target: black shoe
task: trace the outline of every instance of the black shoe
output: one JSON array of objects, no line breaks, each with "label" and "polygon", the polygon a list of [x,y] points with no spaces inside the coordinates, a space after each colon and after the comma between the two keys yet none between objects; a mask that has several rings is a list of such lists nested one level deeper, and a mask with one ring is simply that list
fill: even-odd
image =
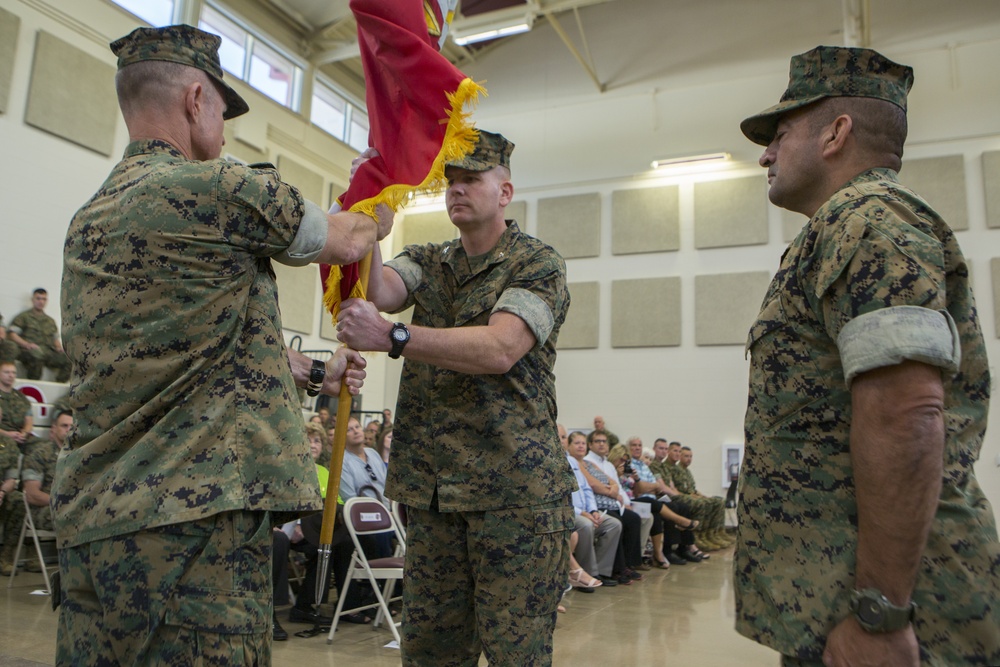
[{"label": "black shoe", "polygon": [[572,587],[572,590],[582,593],[594,593],[595,588],[591,587],[586,587],[579,586],[575,587]]},{"label": "black shoe", "polygon": [[701,562],[702,558],[698,555],[687,552],[683,552],[679,555],[684,559],[689,562],[696,563]]},{"label": "black shoe", "polygon": [[601,575],[597,577],[602,583],[604,587],[610,587],[617,586],[618,582],[617,578],[609,576]]},{"label": "black shoe", "polygon": [[288,638],[288,634],[280,624],[276,615],[273,617],[272,630],[272,635],[273,641],[286,641]]},{"label": "black shoe", "polygon": [[326,616],[307,610],[301,609],[294,606],[289,611],[289,621],[296,623],[303,623],[324,625],[329,626],[332,622],[332,617]]},{"label": "black shoe", "polygon": [[671,564],[676,565],[685,565],[689,562],[683,558],[672,551],[671,551],[666,554],[666,558]]},{"label": "black shoe", "polygon": [[633,580],[628,574],[622,573],[616,577],[617,581],[620,585],[631,585]]}]

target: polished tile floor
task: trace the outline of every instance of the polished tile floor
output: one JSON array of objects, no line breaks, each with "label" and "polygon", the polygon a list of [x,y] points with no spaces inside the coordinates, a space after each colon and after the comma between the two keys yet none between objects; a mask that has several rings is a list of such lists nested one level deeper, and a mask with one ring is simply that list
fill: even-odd
[{"label": "polished tile floor", "polygon": [[[554,666],[587,667],[605,665],[648,667],[777,667],[779,655],[740,636],[733,630],[732,549],[715,553],[708,562],[646,573],[646,580],[626,587],[599,588],[592,594],[572,592],[565,597],[566,614],[560,614],[556,631]],[[7,589],[7,577],[0,579],[0,665],[11,664],[14,657],[49,665],[54,664],[56,616],[49,608],[49,598],[30,594],[42,586],[41,574],[17,574],[13,588]],[[278,667],[332,666],[353,667],[387,667],[401,664],[398,650],[383,647],[393,638],[387,629],[342,624],[333,643],[328,645],[324,635],[308,639],[292,636],[289,641],[274,643],[273,664]],[[282,622],[291,634],[308,626]]]}]

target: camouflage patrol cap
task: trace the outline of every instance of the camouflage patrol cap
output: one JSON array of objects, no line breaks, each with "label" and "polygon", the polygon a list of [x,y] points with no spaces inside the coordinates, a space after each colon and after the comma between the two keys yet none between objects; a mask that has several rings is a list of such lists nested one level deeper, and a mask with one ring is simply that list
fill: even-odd
[{"label": "camouflage patrol cap", "polygon": [[454,167],[479,172],[488,170],[498,166],[510,168],[510,156],[515,146],[502,135],[480,130],[478,140],[474,151],[462,160],[447,163],[445,167]]},{"label": "camouflage patrol cap", "polygon": [[183,24],[156,28],[139,28],[110,44],[111,49],[118,58],[118,69],[143,61],[155,60],[177,63],[202,70],[219,85],[227,106],[224,116],[226,120],[245,114],[249,109],[248,105],[240,95],[223,80],[223,72],[218,51],[221,41],[219,36],[188,25]]},{"label": "camouflage patrol cap", "polygon": [[773,140],[781,114],[802,107],[826,97],[846,96],[882,99],[897,105],[905,112],[907,94],[913,82],[913,68],[891,61],[873,50],[861,48],[819,46],[805,53],[791,57],[789,83],[778,104],[742,121],[740,127],[745,136],[755,143],[766,146]]}]

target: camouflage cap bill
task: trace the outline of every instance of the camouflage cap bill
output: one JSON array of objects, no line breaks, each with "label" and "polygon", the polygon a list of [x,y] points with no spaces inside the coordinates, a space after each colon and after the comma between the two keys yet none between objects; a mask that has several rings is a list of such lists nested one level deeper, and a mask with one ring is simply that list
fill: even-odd
[{"label": "camouflage cap bill", "polygon": [[500,134],[479,130],[479,137],[474,151],[461,161],[448,162],[445,166],[460,168],[472,171],[486,171],[498,166],[510,168],[510,157],[515,145]]},{"label": "camouflage cap bill", "polygon": [[907,94],[913,82],[913,68],[895,63],[873,50],[860,48],[820,46],[805,53],[793,56],[790,63],[789,84],[778,104],[742,121],[740,127],[745,136],[755,143],[766,146],[773,140],[781,114],[807,105],[826,97],[846,96],[882,99],[897,105],[905,111]]},{"label": "camouflage cap bill", "polygon": [[224,116],[226,120],[237,117],[249,111],[248,105],[242,97],[223,80],[223,72],[218,51],[221,41],[221,37],[184,24],[155,28],[139,28],[110,44],[111,49],[118,58],[118,70],[138,62],[153,60],[173,62],[202,70],[219,85],[227,106]]}]

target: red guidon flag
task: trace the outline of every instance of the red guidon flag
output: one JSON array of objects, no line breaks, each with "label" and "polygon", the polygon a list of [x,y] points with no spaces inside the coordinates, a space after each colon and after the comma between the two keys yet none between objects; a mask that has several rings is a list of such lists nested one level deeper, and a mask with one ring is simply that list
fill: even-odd
[{"label": "red guidon flag", "polygon": [[[458,0],[351,0],[350,5],[358,26],[358,37],[366,84],[366,102],[370,126],[369,145],[377,149],[381,156],[366,161],[356,172],[347,191],[337,199],[341,209],[374,215],[376,205],[382,202],[395,211],[414,193],[439,190],[445,185],[444,167],[447,162],[459,160],[473,151],[478,134],[470,122],[466,106],[475,102],[486,90],[468,78],[439,53]],[[335,318],[342,300],[353,297],[363,297],[357,263],[342,267],[323,265],[319,268],[324,287],[324,303]]]}]

